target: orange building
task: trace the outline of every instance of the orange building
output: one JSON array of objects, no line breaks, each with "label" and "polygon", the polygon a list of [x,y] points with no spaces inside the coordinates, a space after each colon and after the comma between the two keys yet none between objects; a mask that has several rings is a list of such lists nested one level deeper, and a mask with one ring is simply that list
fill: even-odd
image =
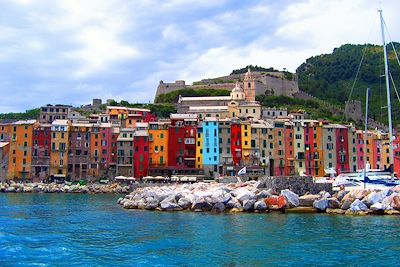
[{"label": "orange building", "polygon": [[319,124],[314,125],[314,136],[315,134],[314,143],[314,148],[315,154],[314,156],[315,176],[319,177],[323,177],[325,174],[324,157],[323,136],[323,127],[324,123],[322,122],[317,123]]},{"label": "orange building", "polygon": [[68,160],[69,138],[69,128],[70,124],[68,120],[56,120],[52,122],[51,133],[51,143],[50,166],[50,174],[57,178],[66,178],[68,169]]},{"label": "orange building", "polygon": [[148,109],[136,108],[131,108],[116,106],[107,106],[106,111],[106,113],[109,117],[111,122],[119,122],[123,128],[134,128],[138,122],[143,122],[150,112],[150,110]]},{"label": "orange building", "polygon": [[9,151],[8,176],[9,179],[18,179],[25,180],[31,178],[32,148],[33,140],[32,142],[33,124],[37,121],[33,120],[26,121],[20,121],[16,122],[11,125],[11,137]]},{"label": "orange building", "polygon": [[149,168],[151,175],[159,175],[166,174],[160,171],[162,169],[167,169],[164,167],[168,166],[168,141],[169,137],[168,132],[168,128],[171,122],[150,122],[149,125]]}]

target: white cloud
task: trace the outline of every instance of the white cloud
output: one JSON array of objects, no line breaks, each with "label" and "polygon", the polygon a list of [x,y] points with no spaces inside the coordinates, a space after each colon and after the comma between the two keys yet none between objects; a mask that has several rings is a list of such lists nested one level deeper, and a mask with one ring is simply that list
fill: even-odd
[{"label": "white cloud", "polygon": [[114,37],[112,32],[107,32],[101,29],[95,28],[90,28],[80,31],[75,38],[76,42],[80,45],[80,48],[65,53],[66,58],[82,62],[82,66],[78,68],[74,74],[78,78],[105,70],[115,61],[132,59],[138,56],[138,52],[131,46],[125,45],[118,42],[118,38]]},{"label": "white cloud", "polygon": [[[322,53],[331,52],[333,48],[345,43],[380,42],[379,28],[372,34],[377,38],[368,38],[373,25],[380,26],[374,1],[355,0],[351,1],[339,0],[334,1],[316,0],[292,1],[214,1],[174,0],[166,1],[144,0],[127,1],[123,0],[43,0],[39,1],[21,0],[2,1],[0,33],[0,69],[3,79],[0,84],[0,91],[20,101],[1,98],[0,105],[13,111],[22,110],[44,104],[64,101],[78,105],[88,102],[94,97],[125,99],[132,102],[153,100],[156,88],[160,80],[167,82],[185,78],[188,83],[205,78],[227,75],[233,70],[251,64],[293,71],[309,57]],[[400,40],[400,33],[393,28],[400,24],[400,18],[397,13],[399,3],[395,0],[385,0],[383,6],[386,22],[394,40]]]}]

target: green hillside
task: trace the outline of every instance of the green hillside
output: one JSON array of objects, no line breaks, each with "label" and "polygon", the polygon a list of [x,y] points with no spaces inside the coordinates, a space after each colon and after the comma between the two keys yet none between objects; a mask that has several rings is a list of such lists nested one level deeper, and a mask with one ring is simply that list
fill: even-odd
[{"label": "green hillside", "polygon": [[6,113],[0,114],[0,119],[20,120],[37,119],[39,116],[40,112],[40,108],[35,108],[37,109],[26,110],[25,112],[15,113]]},{"label": "green hillside", "polygon": [[[333,50],[333,53],[316,56],[307,59],[305,63],[298,67],[297,72],[300,89],[316,97],[344,107],[345,101],[348,100],[352,86],[355,80],[355,86],[350,100],[359,100],[365,103],[365,92],[367,87],[371,87],[370,117],[382,122],[386,123],[387,119],[387,115],[386,110],[381,107],[386,106],[386,94],[384,72],[384,67],[383,50],[382,46],[370,45],[355,45],[347,44]],[[388,54],[390,71],[397,85],[400,81],[400,69],[397,63],[391,44],[388,47]],[[400,110],[399,103],[395,95],[394,90],[392,90],[392,98],[393,118],[397,125],[400,123]],[[357,70],[363,54],[364,49],[366,49],[364,59],[359,72],[357,80],[355,79]],[[400,51],[400,43],[394,43],[398,54]]]}]

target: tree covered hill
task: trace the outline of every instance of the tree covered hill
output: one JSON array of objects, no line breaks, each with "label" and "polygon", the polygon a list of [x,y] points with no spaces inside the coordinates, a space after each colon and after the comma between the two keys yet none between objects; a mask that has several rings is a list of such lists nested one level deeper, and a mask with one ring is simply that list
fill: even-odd
[{"label": "tree covered hill", "polygon": [[[351,89],[354,83],[354,90],[350,100],[360,100],[364,105],[366,88],[370,86],[371,90],[370,113],[372,118],[385,123],[387,114],[385,109],[381,108],[386,105],[386,92],[384,72],[384,65],[383,50],[382,46],[372,45],[358,45],[346,44],[334,49],[333,53],[314,56],[308,59],[296,69],[300,89],[316,97],[344,107],[345,103],[349,98]],[[391,43],[387,47],[391,75],[398,85],[400,81],[400,70]],[[400,108],[394,90],[392,90],[393,112],[393,119],[400,124]],[[365,54],[356,80],[356,73],[362,58],[365,49]],[[400,51],[400,43],[393,43],[398,54]]]}]

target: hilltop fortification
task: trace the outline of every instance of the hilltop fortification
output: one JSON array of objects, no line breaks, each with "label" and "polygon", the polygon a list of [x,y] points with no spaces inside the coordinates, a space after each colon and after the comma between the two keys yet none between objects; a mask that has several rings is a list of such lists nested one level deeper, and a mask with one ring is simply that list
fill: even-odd
[{"label": "hilltop fortification", "polygon": [[[266,93],[270,95],[282,95],[291,97],[299,92],[298,82],[295,75],[291,78],[288,79],[283,72],[266,72],[252,71],[253,75],[255,79],[256,95],[261,95]],[[245,74],[231,74],[231,75],[214,78],[210,78],[195,82],[191,85],[187,85],[184,80],[180,80],[170,83],[166,83],[162,81],[159,83],[155,97],[155,99],[158,95],[172,92],[176,90],[185,89],[219,89],[232,90],[235,86],[236,81],[242,82],[244,78]]]}]

